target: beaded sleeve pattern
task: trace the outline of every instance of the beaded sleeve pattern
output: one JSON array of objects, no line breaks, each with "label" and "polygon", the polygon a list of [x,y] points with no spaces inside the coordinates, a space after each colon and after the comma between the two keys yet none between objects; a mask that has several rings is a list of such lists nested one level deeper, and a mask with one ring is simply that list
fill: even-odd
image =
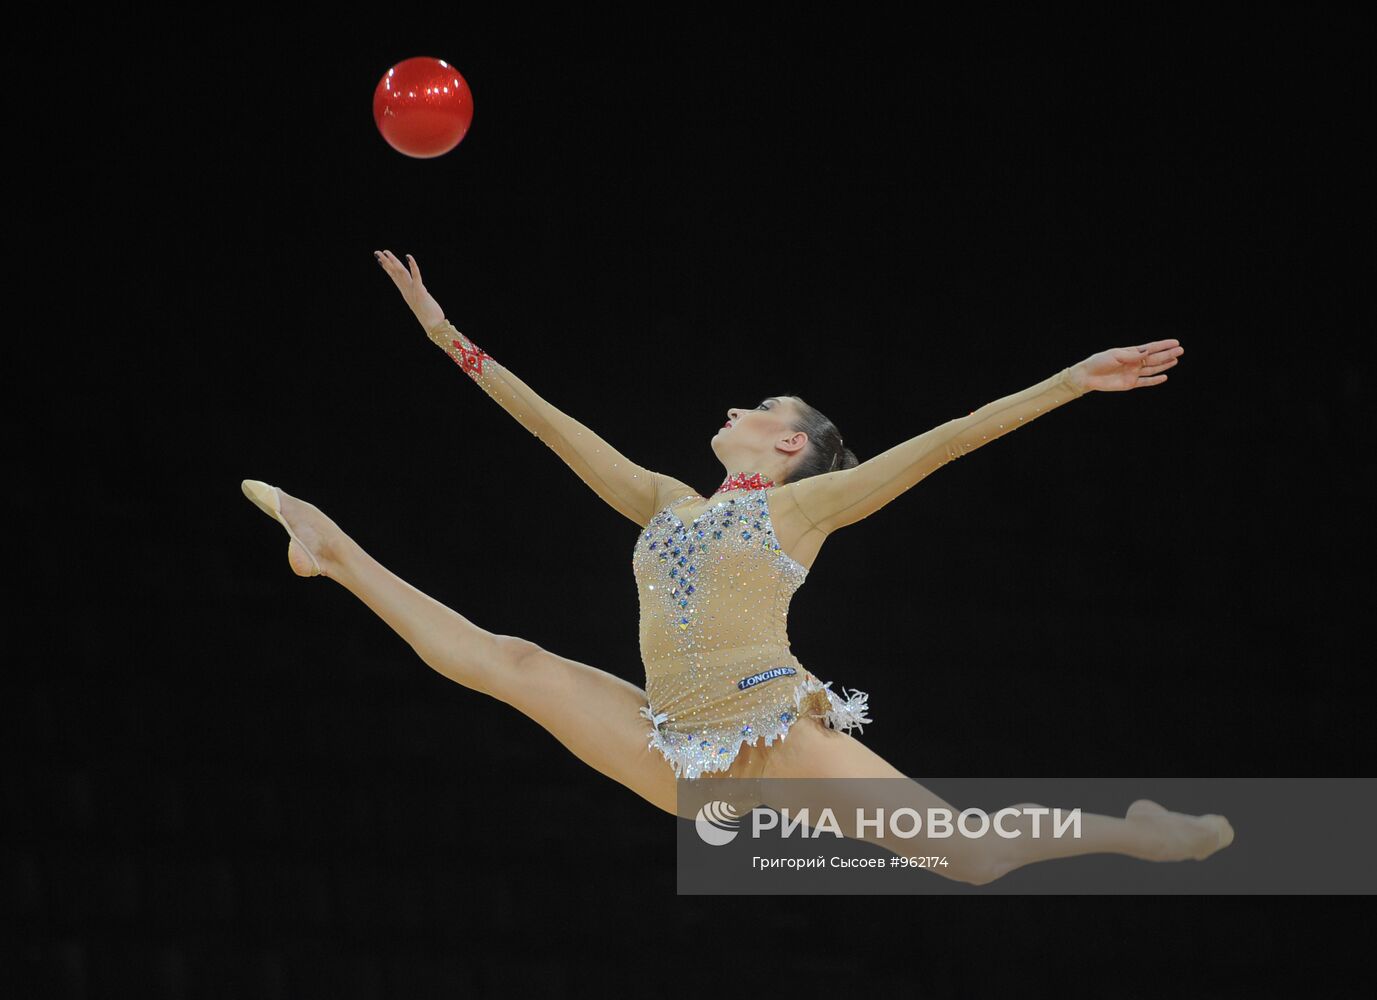
[{"label": "beaded sleeve pattern", "polygon": [[646,524],[654,512],[663,477],[633,462],[591,430],[554,406],[445,319],[427,330],[428,339],[444,350],[467,375],[527,430],[547,445],[591,488],[610,505],[640,525]]},{"label": "beaded sleeve pattern", "polygon": [[1028,388],[1001,398],[903,442],[853,468],[811,477],[788,487],[802,515],[818,529],[829,532],[869,516],[907,491],[938,468],[1083,395],[1085,390],[1076,386],[1069,366]]},{"label": "beaded sleeve pattern", "polygon": [[494,394],[496,378],[494,359],[446,320],[426,331],[429,339],[444,350],[466,374],[476,382],[490,395]]}]

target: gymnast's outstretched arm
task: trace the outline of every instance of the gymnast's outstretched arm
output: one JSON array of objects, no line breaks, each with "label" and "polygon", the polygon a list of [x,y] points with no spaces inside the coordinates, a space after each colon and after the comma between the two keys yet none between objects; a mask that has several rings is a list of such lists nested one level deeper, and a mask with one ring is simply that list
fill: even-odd
[{"label": "gymnast's outstretched arm", "polygon": [[636,464],[594,432],[541,397],[523,381],[453,326],[421,283],[419,267],[408,254],[409,267],[403,267],[388,251],[381,251],[377,258],[400,288],[432,342],[444,350],[481,389],[556,454],[609,505],[644,528],[672,492],[685,492],[682,483]]},{"label": "gymnast's outstretched arm", "polygon": [[1065,368],[1030,387],[994,401],[899,444],[852,468],[814,476],[786,486],[804,517],[819,530],[828,533],[873,514],[941,466],[1093,390],[1120,390],[1160,384],[1168,378],[1160,372],[1175,365],[1183,350],[1173,338],[1128,348],[1112,348]]}]

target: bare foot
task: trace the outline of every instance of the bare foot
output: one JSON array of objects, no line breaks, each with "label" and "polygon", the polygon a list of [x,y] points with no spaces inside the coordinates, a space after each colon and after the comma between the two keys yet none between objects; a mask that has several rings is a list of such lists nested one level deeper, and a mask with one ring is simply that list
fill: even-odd
[{"label": "bare foot", "polygon": [[[282,518],[290,527],[296,538],[289,542],[288,557],[290,566],[296,575],[305,577],[317,575],[317,563],[320,575],[331,576],[339,541],[343,535],[336,524],[313,504],[296,498],[277,488],[277,494]],[[254,499],[247,485],[244,493]]]},{"label": "bare foot", "polygon": [[1214,814],[1195,816],[1169,811],[1156,802],[1144,799],[1133,802],[1126,812],[1126,821],[1136,826],[1144,832],[1147,846],[1143,854],[1135,855],[1146,860],[1171,861],[1188,859],[1203,860],[1231,843],[1234,838],[1233,828],[1225,817]]}]

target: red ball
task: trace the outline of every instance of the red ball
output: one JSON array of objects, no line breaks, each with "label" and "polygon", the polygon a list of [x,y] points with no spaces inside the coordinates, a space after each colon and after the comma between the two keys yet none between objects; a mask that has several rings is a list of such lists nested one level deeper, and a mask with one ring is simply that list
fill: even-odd
[{"label": "red ball", "polygon": [[458,71],[444,61],[429,57],[413,57],[398,63],[385,73],[375,89],[373,104],[375,122],[384,140],[397,151],[415,158],[435,158],[452,150],[465,136],[473,117],[473,99],[467,83]]}]

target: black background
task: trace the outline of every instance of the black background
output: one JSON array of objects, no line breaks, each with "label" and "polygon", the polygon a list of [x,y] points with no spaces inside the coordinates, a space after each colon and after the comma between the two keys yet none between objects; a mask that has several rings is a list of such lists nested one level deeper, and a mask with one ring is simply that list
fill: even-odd
[{"label": "black background", "polygon": [[[62,996],[407,996],[640,989],[787,988],[799,982],[977,996],[1001,969],[1017,984],[1081,985],[1099,995],[1149,995],[1170,969],[1219,996],[1259,966],[1273,974],[1326,960],[1333,901],[1292,899],[719,899],[676,896],[672,819],[581,763],[532,721],[437,674],[338,584],[290,574],[284,532],[243,499],[240,479],[263,479],[317,504],[388,568],[492,632],[520,636],[641,685],[631,553],[637,533],[427,341],[372,252],[412,253],[450,319],[538,391],[639,462],[711,493],[723,477],[709,443],[730,407],[797,393],[831,417],[861,460],[1103,349],[1174,336],[1187,351],[1164,386],[1089,395],[947,468],[825,545],[789,616],[794,652],[819,677],[872,694],[864,742],[908,775],[1350,775],[1371,773],[1363,630],[1370,618],[1370,293],[1356,285],[1370,270],[1370,67],[1339,26],[1296,25],[1270,43],[1080,45],[1073,54],[926,52],[891,25],[798,25],[798,34],[621,44],[591,29],[559,39],[383,17],[330,27],[347,43],[285,30],[113,40],[97,56],[46,60],[47,81],[82,98],[45,122],[79,153],[36,168],[15,194],[49,289],[30,305],[42,336],[16,340],[10,439],[22,472],[8,498],[17,551],[5,755],[4,903],[18,924],[5,974]],[[372,90],[388,67],[414,54],[446,58],[470,83],[477,111],[465,141],[438,160],[414,161],[388,148],[371,121]]]}]

